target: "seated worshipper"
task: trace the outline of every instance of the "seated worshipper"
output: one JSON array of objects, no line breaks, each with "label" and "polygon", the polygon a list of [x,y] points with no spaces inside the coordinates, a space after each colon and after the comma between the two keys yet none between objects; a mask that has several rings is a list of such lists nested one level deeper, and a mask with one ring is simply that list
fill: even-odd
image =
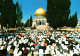
[{"label": "seated worshipper", "polygon": [[9,54],[5,55],[8,56],[12,56]]},{"label": "seated worshipper", "polygon": [[27,48],[28,52],[27,56],[32,56],[32,52],[30,48],[28,46]]},{"label": "seated worshipper", "polygon": [[30,45],[30,47],[35,47],[33,44],[35,43],[33,42],[31,42]]},{"label": "seated worshipper", "polygon": [[17,36],[17,39],[19,39],[19,36]]},{"label": "seated worshipper", "polygon": [[[24,45],[25,48],[25,44],[24,43],[20,43],[22,44],[19,44],[19,49],[21,50]],[[28,47],[27,44],[26,46]]]},{"label": "seated worshipper", "polygon": [[55,50],[57,55],[60,55],[60,51],[56,49],[57,50]]},{"label": "seated worshipper", "polygon": [[43,49],[39,49],[39,56],[44,56],[44,54]]},{"label": "seated worshipper", "polygon": [[45,50],[45,55],[50,54],[49,51],[50,50]]},{"label": "seated worshipper", "polygon": [[24,34],[23,33],[20,34],[22,38],[23,36],[24,38]]},{"label": "seated worshipper", "polygon": [[42,49],[45,50],[46,50],[46,46],[42,46]]},{"label": "seated worshipper", "polygon": [[71,38],[68,40],[69,44],[72,44],[73,40]]},{"label": "seated worshipper", "polygon": [[6,53],[13,55],[13,51],[12,46],[9,51]]},{"label": "seated worshipper", "polygon": [[32,42],[31,38],[29,38],[29,42]]},{"label": "seated worshipper", "polygon": [[39,41],[39,39],[37,39],[37,44]]},{"label": "seated worshipper", "polygon": [[32,55],[33,56],[34,52],[33,54],[34,50],[34,47],[31,47]]},{"label": "seated worshipper", "polygon": [[57,45],[60,50],[63,49],[61,45],[58,43]]},{"label": "seated worshipper", "polygon": [[55,54],[54,50],[51,50],[51,55],[54,55]]},{"label": "seated worshipper", "polygon": [[34,50],[33,54],[38,54],[39,46],[37,45],[36,44]]},{"label": "seated worshipper", "polygon": [[6,46],[2,46],[1,48],[1,52],[3,56],[6,56],[7,55],[7,51]]},{"label": "seated worshipper", "polygon": [[32,44],[35,46],[38,44],[36,43]]},{"label": "seated worshipper", "polygon": [[78,50],[74,48],[73,52],[74,50],[74,54],[79,54],[79,51]]},{"label": "seated worshipper", "polygon": [[75,49],[79,49],[79,44],[78,44],[74,46],[77,48]]},{"label": "seated worshipper", "polygon": [[39,45],[35,45],[35,50],[39,50]]},{"label": "seated worshipper", "polygon": [[50,39],[51,42],[50,43],[51,45],[55,45],[56,41],[55,43],[55,40]]},{"label": "seated worshipper", "polygon": [[73,54],[73,56],[79,56],[77,54]]},{"label": "seated worshipper", "polygon": [[49,45],[49,41],[47,40],[45,40],[44,46],[45,46]]},{"label": "seated worshipper", "polygon": [[70,54],[73,56],[74,53],[73,50],[70,50]]},{"label": "seated worshipper", "polygon": [[80,54],[78,55],[80,56]]},{"label": "seated worshipper", "polygon": [[68,41],[65,41],[65,45],[69,46],[67,45],[69,45]]},{"label": "seated worshipper", "polygon": [[69,49],[73,50],[73,45],[69,45],[71,46],[68,46],[68,50]]},{"label": "seated worshipper", "polygon": [[22,51],[22,56],[27,56],[28,52],[27,48],[24,48],[23,46]]},{"label": "seated worshipper", "polygon": [[62,43],[63,44],[65,45],[65,42],[63,40]]},{"label": "seated worshipper", "polygon": [[19,48],[17,47],[16,46],[13,53],[14,55],[15,56],[19,55],[18,54],[18,52]]},{"label": "seated worshipper", "polygon": [[44,46],[44,42],[40,42],[38,43],[39,47],[40,50],[40,48],[45,50],[46,48],[45,47],[47,46]]},{"label": "seated worshipper", "polygon": [[18,54],[18,56],[22,56],[22,51],[19,51]]},{"label": "seated worshipper", "polygon": [[34,51],[33,54],[33,56],[38,56],[39,52],[38,54],[38,51]]},{"label": "seated worshipper", "polygon": [[13,49],[14,51],[15,47],[12,43],[11,45],[11,49]]},{"label": "seated worshipper", "polygon": [[64,54],[60,54],[59,56],[64,56]]}]

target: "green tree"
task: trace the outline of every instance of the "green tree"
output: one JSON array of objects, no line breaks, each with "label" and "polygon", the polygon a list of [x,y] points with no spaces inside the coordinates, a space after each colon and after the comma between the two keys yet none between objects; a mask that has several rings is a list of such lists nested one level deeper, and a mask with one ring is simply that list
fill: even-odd
[{"label": "green tree", "polygon": [[54,28],[65,26],[67,25],[68,18],[70,13],[70,7],[71,3],[70,0],[47,0],[47,17],[46,15],[49,25]]},{"label": "green tree", "polygon": [[75,12],[74,16],[73,14],[71,18],[71,15],[70,18],[69,18],[67,23],[69,24],[66,26],[70,27],[76,27],[78,19],[77,21],[77,12]]},{"label": "green tree", "polygon": [[30,18],[30,28],[32,25],[32,15]]},{"label": "green tree", "polygon": [[77,26],[78,19],[77,21],[78,17],[77,19],[77,13],[76,11],[73,18],[74,18],[73,24],[74,22],[73,27]]},{"label": "green tree", "polygon": [[72,19],[70,14],[70,17],[67,22],[67,26],[70,27],[72,24],[72,20],[71,22]]},{"label": "green tree", "polygon": [[[2,23],[2,9],[3,5],[2,7],[3,1],[4,0],[0,0],[0,24],[3,24]],[[2,25],[1,26],[1,28],[3,28]]]},{"label": "green tree", "polygon": [[22,14],[21,7],[18,3],[17,1],[16,6],[16,7],[17,19],[16,24],[17,22],[17,27],[20,26],[20,23],[22,19]]},{"label": "green tree", "polygon": [[0,0],[0,15],[1,13],[2,8],[3,0]]},{"label": "green tree", "polygon": [[24,26],[24,23],[22,21],[20,24],[20,27]]},{"label": "green tree", "polygon": [[29,27],[29,24],[30,20],[28,19],[25,24],[24,26],[27,27]]},{"label": "green tree", "polygon": [[16,21],[16,7],[12,0],[4,0],[2,8],[2,14],[1,12],[2,17],[2,21],[1,22],[2,26],[3,26],[7,27],[7,23],[9,27],[15,27]]}]

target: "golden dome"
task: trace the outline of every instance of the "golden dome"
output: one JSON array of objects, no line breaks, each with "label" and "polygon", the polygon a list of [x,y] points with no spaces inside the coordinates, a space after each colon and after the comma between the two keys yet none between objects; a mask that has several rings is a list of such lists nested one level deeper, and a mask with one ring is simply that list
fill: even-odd
[{"label": "golden dome", "polygon": [[36,10],[35,15],[46,15],[46,11],[42,8],[40,8]]}]

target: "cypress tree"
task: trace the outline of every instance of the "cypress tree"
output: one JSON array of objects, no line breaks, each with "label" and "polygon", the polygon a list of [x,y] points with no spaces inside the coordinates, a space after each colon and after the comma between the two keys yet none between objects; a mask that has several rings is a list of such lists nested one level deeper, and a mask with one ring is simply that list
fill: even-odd
[{"label": "cypress tree", "polygon": [[76,27],[77,25],[77,20],[78,22],[77,17],[77,12],[75,12],[75,14],[71,16],[71,14],[69,20],[68,18],[67,26],[70,27]]},{"label": "cypress tree", "polygon": [[32,25],[32,15],[30,18],[30,28]]},{"label": "cypress tree", "polygon": [[7,27],[7,23],[9,27],[15,27],[16,21],[16,8],[12,0],[4,0],[2,12],[2,20],[3,18],[2,22],[3,26]]},{"label": "cypress tree", "polygon": [[18,3],[17,1],[16,5],[16,9],[17,19],[16,24],[17,22],[17,27],[20,26],[22,18],[22,14],[21,7]]},{"label": "cypress tree", "polygon": [[47,0],[47,17],[46,15],[49,25],[54,28],[65,26],[67,25],[68,18],[70,13],[70,7],[71,3],[70,0]]}]

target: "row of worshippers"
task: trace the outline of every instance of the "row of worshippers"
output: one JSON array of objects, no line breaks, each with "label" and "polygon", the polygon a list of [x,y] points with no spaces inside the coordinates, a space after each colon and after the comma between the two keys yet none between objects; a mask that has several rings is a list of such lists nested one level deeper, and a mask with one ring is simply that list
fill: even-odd
[{"label": "row of worshippers", "polygon": [[79,56],[80,54],[80,40],[79,42],[80,38],[79,40],[79,34],[74,32],[63,32],[65,31],[61,32],[57,31],[58,32],[53,32],[52,34],[47,36],[48,35],[44,36],[46,35],[44,34],[37,36],[36,37],[34,33],[31,37],[30,35],[28,38],[24,35],[23,37],[23,34],[19,35],[14,36],[16,37],[13,36],[9,37],[5,39],[6,38],[1,39],[3,38],[0,38],[0,56],[7,56],[5,55],[10,56],[39,56],[37,55],[42,56],[76,56],[74,55]]}]

